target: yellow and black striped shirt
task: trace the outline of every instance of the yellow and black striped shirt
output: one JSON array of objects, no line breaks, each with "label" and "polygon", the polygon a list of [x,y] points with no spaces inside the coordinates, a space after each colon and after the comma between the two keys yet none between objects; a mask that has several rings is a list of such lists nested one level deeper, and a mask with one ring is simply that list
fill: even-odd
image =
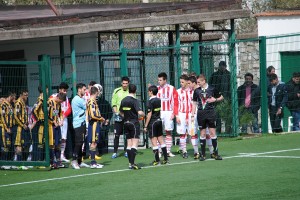
[{"label": "yellow and black striped shirt", "polygon": [[14,113],[12,105],[8,102],[9,101],[4,100],[1,105],[1,124],[5,129],[6,130],[7,130],[13,126],[13,117],[14,119],[13,111]]},{"label": "yellow and black striped shirt", "polygon": [[61,104],[56,103],[54,99],[53,98],[49,98],[48,103],[47,101],[48,105],[48,112],[49,120],[49,124],[53,124],[52,125],[55,123],[59,124],[63,117],[61,108]]},{"label": "yellow and black striped shirt", "polygon": [[39,96],[36,103],[33,108],[32,113],[36,121],[43,121],[44,119],[43,103],[43,97],[41,96]]},{"label": "yellow and black striped shirt", "polygon": [[96,101],[96,100],[91,98],[88,102],[87,115],[88,113],[88,121],[103,121],[103,118],[101,116],[100,111],[98,107],[98,105]]},{"label": "yellow and black striped shirt", "polygon": [[18,98],[18,99],[15,103],[14,114],[14,118],[16,122],[16,125],[24,127],[22,126],[26,125],[27,127],[28,123],[28,115],[25,103],[22,99]]}]

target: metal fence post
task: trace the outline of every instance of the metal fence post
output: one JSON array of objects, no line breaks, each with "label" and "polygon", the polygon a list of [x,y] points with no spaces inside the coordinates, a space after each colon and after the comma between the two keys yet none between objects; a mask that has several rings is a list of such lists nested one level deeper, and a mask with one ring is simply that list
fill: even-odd
[{"label": "metal fence post", "polygon": [[64,38],[63,36],[59,36],[60,53],[60,57],[61,71],[61,81],[64,82],[66,81],[66,77],[65,62],[65,58],[64,43]]},{"label": "metal fence post", "polygon": [[76,86],[77,82],[77,76],[76,61],[75,44],[73,43],[75,43],[74,39],[74,35],[71,35],[70,38],[70,42],[71,58],[72,74],[72,80],[73,96],[76,96],[77,92]]},{"label": "metal fence post", "polygon": [[198,76],[200,73],[200,69],[199,54],[199,43],[195,42],[194,41],[192,48],[192,71],[196,73]]},{"label": "metal fence post", "polygon": [[121,30],[118,31],[119,37],[119,49],[121,53],[120,56],[120,66],[121,74],[122,78],[124,76],[128,76],[128,72],[127,59],[127,53],[125,47],[124,49],[123,36],[123,31]]},{"label": "metal fence post", "polygon": [[[176,51],[176,58],[177,64],[176,62],[177,68],[177,77],[180,77],[181,75],[182,70],[181,69],[181,60],[180,49],[181,51],[180,44],[180,29],[179,24],[177,24],[175,25],[176,37],[175,45]],[[175,82],[177,87],[177,89],[180,85],[180,81],[179,78],[177,82]]]},{"label": "metal fence post", "polygon": [[266,60],[266,38],[265,36],[261,36],[260,38],[259,36],[259,48],[260,68],[260,72],[261,98],[261,125],[262,133],[268,133],[268,108],[267,89],[267,82],[266,77],[267,79],[266,65],[267,61]]},{"label": "metal fence post", "polygon": [[234,19],[231,19],[230,23],[231,27],[231,30],[229,35],[230,49],[229,47],[230,61],[230,68],[231,74],[230,72],[231,92],[231,97],[232,117],[232,127],[233,135],[238,135],[239,133],[239,120],[237,92],[237,80],[236,73],[237,75],[236,66],[236,58],[235,39],[236,39],[234,23]]}]

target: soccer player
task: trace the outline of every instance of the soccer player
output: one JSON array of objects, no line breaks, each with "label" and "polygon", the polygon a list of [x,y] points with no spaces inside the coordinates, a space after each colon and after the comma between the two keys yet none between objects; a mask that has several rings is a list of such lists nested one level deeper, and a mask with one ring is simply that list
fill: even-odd
[{"label": "soccer player", "polygon": [[215,160],[222,160],[222,156],[219,156],[218,151],[216,131],[216,113],[214,107],[214,103],[223,100],[223,97],[219,91],[206,83],[206,77],[203,75],[199,75],[197,78],[197,82],[200,87],[195,90],[193,96],[193,106],[192,117],[193,119],[197,107],[197,119],[200,130],[200,140],[201,150],[200,161],[204,161],[205,159],[206,136],[206,128],[208,127],[212,141],[214,152],[214,156]]},{"label": "soccer player", "polygon": [[[71,106],[68,98],[67,97],[65,101],[61,103],[62,115],[63,117],[62,122],[63,120],[63,125],[59,128],[61,128],[61,156],[62,161],[66,162],[70,162],[65,156],[64,154],[65,150],[67,137],[68,127],[68,121],[67,117],[71,114]],[[67,94],[68,89],[69,87],[67,83],[63,82],[59,85],[59,93],[63,93]],[[51,94],[50,98],[57,96],[58,93],[56,93],[52,95]]]},{"label": "soccer player", "polygon": [[51,169],[63,168],[64,166],[61,162],[61,132],[61,126],[63,126],[63,114],[61,106],[62,102],[66,101],[66,94],[64,93],[58,93],[56,96],[49,98],[48,102],[48,110],[49,130],[49,138],[50,158]]},{"label": "soccer player", "polygon": [[159,152],[158,148],[157,143],[159,143],[164,156],[164,161],[163,159],[162,164],[166,164],[169,163],[167,154],[166,145],[164,142],[163,137],[163,133],[162,122],[160,118],[161,102],[161,100],[156,96],[158,92],[158,87],[153,85],[148,88],[148,94],[150,98],[147,105],[147,116],[145,124],[144,131],[147,132],[151,140],[152,145],[152,149],[154,154],[155,159],[152,164],[155,165],[159,165],[160,163]]},{"label": "soccer player", "polygon": [[96,83],[96,81],[90,81],[89,85],[88,83],[88,88],[85,92],[84,96],[83,97],[87,104],[89,100],[91,96],[91,93],[90,95],[91,91],[92,85],[93,87]]},{"label": "soccer player", "polygon": [[129,88],[129,95],[122,100],[120,106],[120,113],[124,118],[124,131],[126,135],[127,143],[127,149],[126,149],[128,157],[129,163],[129,168],[136,170],[141,168],[139,166],[135,164],[135,158],[137,153],[137,149],[140,135],[140,131],[139,116],[144,117],[145,115],[140,106],[135,96],[137,87],[133,84],[130,84],[128,88]]},{"label": "soccer player", "polygon": [[88,102],[88,106],[87,110],[88,116],[88,123],[89,121],[88,128],[88,135],[87,139],[89,143],[89,149],[91,157],[91,161],[90,168],[92,169],[101,168],[104,166],[102,165],[97,163],[95,158],[96,154],[97,144],[99,143],[100,135],[100,123],[106,120],[101,116],[96,99],[96,97],[100,95],[100,92],[97,87],[92,86],[90,89],[90,98]]},{"label": "soccer player", "polygon": [[[112,156],[113,159],[118,157],[117,153],[119,145],[119,141],[120,135],[124,134],[123,133],[123,130],[124,122],[122,118],[119,114],[119,110],[122,99],[124,99],[129,93],[128,86],[130,82],[129,78],[125,76],[126,77],[122,77],[121,82],[121,87],[116,88],[113,93],[111,103],[114,115],[114,135],[115,133],[114,142],[114,152]],[[125,157],[127,157],[127,152],[125,152]],[[124,149],[126,149],[125,144],[124,145]]]},{"label": "soccer player", "polygon": [[191,98],[192,100],[192,91],[189,89],[188,84],[189,77],[185,74],[184,74],[180,76],[180,82],[181,88],[177,89],[178,97],[178,106],[179,104],[178,111],[178,116],[176,116],[177,128],[177,132],[180,136],[180,150],[182,150],[182,157],[186,159],[188,157],[186,145],[187,135],[188,132],[189,134],[192,127],[193,131],[193,135],[195,135],[195,127],[191,120],[192,103]]},{"label": "soccer player", "polygon": [[26,160],[29,152],[29,147],[31,143],[31,139],[30,134],[28,128],[28,114],[26,108],[26,102],[28,98],[28,92],[25,88],[24,90],[21,90],[20,95],[16,102],[15,103],[14,113],[14,117],[17,129],[15,134],[14,136],[14,140],[15,152],[17,156],[17,161],[21,161],[23,158],[22,152],[24,155],[24,160]]},{"label": "soccer player", "polygon": [[74,169],[79,169],[83,167],[91,167],[83,162],[82,161],[82,146],[84,141],[84,137],[86,133],[86,103],[84,99],[82,98],[85,93],[86,87],[86,85],[82,83],[78,83],[76,86],[77,91],[77,95],[73,98],[71,105],[72,105],[73,121],[73,126],[75,134],[75,138],[73,154],[73,160],[71,164]]},{"label": "soccer player", "polygon": [[13,108],[11,104],[15,99],[17,94],[10,92],[6,99],[3,100],[0,106],[1,108],[1,121],[0,125],[2,136],[1,134],[2,141],[1,152],[2,150],[1,159],[4,160],[10,160],[11,156],[10,154],[12,150],[12,136],[13,116]]},{"label": "soccer player", "polygon": [[31,128],[32,129],[35,127],[33,126],[37,126],[38,133],[37,140],[37,151],[36,160],[40,160],[39,161],[43,160],[44,144],[44,120],[43,101],[43,93],[41,85],[40,87],[39,85],[38,90],[40,95],[39,96],[36,103],[34,105],[32,111],[34,122]]},{"label": "soccer player", "polygon": [[157,97],[161,99],[161,118],[163,122],[164,128],[166,132],[166,139],[165,137],[166,142],[167,152],[169,157],[174,157],[175,155],[171,153],[172,141],[172,132],[174,128],[174,124],[173,120],[178,114],[178,94],[174,86],[167,84],[167,75],[165,72],[161,72],[163,73],[158,74],[158,85],[159,83]]}]

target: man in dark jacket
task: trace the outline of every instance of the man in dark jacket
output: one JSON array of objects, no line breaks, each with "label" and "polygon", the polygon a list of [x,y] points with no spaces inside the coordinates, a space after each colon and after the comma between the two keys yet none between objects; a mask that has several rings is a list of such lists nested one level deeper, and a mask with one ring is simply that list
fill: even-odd
[{"label": "man in dark jacket", "polygon": [[[221,93],[225,100],[231,100],[231,96],[230,77],[230,73],[226,68],[227,66],[225,61],[220,61],[219,64],[218,70],[212,74],[209,80],[209,85],[213,86],[216,89]],[[220,133],[221,131],[221,119],[217,113],[216,125],[216,129],[217,133]],[[229,132],[230,130],[230,125],[228,124],[226,124],[226,132]]]},{"label": "man in dark jacket", "polygon": [[286,87],[286,85],[278,80],[278,78],[276,74],[271,74],[270,77],[270,81],[271,85],[269,85],[268,89],[268,93],[271,94],[268,99],[269,111],[270,120],[273,134],[274,133],[283,132],[282,126],[281,125],[281,121],[283,117],[283,109],[286,105],[288,99],[288,95]]},{"label": "man in dark jacket", "polygon": [[[254,84],[253,81],[253,76],[251,73],[247,73],[244,75],[245,81],[244,85],[239,86],[237,91],[238,95],[238,99],[239,107],[244,106],[247,111],[253,114],[254,118],[253,122],[252,123],[252,132],[255,133],[259,133],[258,122],[258,111],[260,108],[260,90],[258,86],[259,85]],[[247,124],[242,124],[242,127],[241,132],[243,133],[247,133]]]},{"label": "man in dark jacket", "polygon": [[299,131],[300,129],[300,72],[294,72],[293,75],[292,79],[285,85],[287,85],[288,93],[288,99],[287,106],[289,109],[293,118],[293,131]]}]

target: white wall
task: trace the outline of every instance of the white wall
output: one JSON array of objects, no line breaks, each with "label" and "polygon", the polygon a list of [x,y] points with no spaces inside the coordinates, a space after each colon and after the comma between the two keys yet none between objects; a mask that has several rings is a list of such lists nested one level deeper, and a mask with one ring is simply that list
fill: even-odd
[{"label": "white wall", "polygon": [[294,33],[300,33],[300,16],[271,16],[267,17],[258,17],[258,36],[265,36],[280,35]]},{"label": "white wall", "polygon": [[[60,51],[59,42],[59,37],[52,37],[48,38],[26,40],[8,41],[0,42],[0,52],[9,51],[20,50],[24,50],[25,54],[25,61],[38,61],[38,55],[45,54],[50,55],[59,55]],[[93,34],[84,34],[86,35],[75,36],[75,48],[76,54],[86,52],[93,52],[98,51],[97,42],[97,33]],[[77,77],[79,81],[90,79],[84,83],[88,84],[89,80],[99,80],[99,73],[98,62],[92,62],[87,64],[81,61],[81,63],[77,63],[77,71],[78,69]],[[39,83],[37,75],[39,71],[37,66],[27,66],[27,79],[29,94],[29,104],[31,105],[35,102],[38,95],[37,87]],[[52,80],[54,84],[59,84],[61,77],[60,69],[60,65],[58,62],[57,65],[52,66]],[[69,37],[64,37],[65,54],[70,54],[70,42]],[[71,65],[67,63],[66,70],[67,78],[71,78]],[[70,96],[71,92],[70,90],[67,96]],[[84,67],[88,67],[88,69],[81,69]]]}]

